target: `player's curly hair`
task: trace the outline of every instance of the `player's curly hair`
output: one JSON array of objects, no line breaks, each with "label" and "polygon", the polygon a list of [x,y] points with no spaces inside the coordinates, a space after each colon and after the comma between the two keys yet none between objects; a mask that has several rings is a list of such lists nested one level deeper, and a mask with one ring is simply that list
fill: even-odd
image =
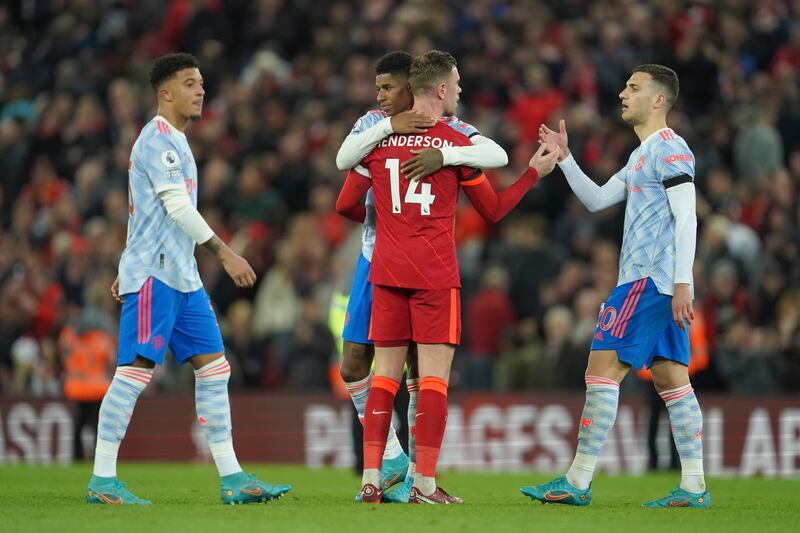
[{"label": "player's curly hair", "polygon": [[658,84],[664,89],[667,102],[667,110],[671,109],[677,99],[679,92],[679,80],[675,71],[668,67],[657,64],[644,64],[635,67],[631,73],[642,72],[649,74],[652,78],[654,82]]},{"label": "player's curly hair", "polygon": [[400,75],[408,77],[412,61],[412,56],[408,52],[402,51],[394,51],[386,54],[380,58],[375,67],[376,75],[387,74],[396,75]]},{"label": "player's curly hair", "polygon": [[457,64],[455,58],[449,53],[436,50],[432,50],[417,57],[412,61],[410,69],[409,80],[413,94],[420,94],[431,91],[438,84],[445,80],[452,70]]},{"label": "player's curly hair", "polygon": [[196,57],[188,53],[170,53],[159,58],[154,62],[149,75],[149,81],[151,86],[157,91],[163,82],[173,77],[179,71],[188,68],[199,68],[199,62]]}]

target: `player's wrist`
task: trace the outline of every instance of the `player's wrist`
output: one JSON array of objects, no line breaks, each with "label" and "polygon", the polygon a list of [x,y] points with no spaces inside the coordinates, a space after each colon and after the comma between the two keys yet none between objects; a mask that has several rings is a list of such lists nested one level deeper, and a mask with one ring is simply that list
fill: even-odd
[{"label": "player's wrist", "polygon": [[567,159],[567,158],[571,156],[571,152],[567,146],[562,146],[564,147],[559,147],[559,150],[558,161],[561,162]]},{"label": "player's wrist", "polygon": [[558,165],[563,168],[564,166],[568,166],[572,164],[578,164],[567,148],[566,154],[562,159],[562,154],[559,154],[558,159]]}]

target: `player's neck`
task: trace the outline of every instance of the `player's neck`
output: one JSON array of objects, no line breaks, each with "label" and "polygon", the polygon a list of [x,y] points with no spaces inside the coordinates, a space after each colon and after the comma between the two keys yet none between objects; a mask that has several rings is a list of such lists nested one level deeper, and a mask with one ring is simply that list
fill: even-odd
[{"label": "player's neck", "polygon": [[634,126],[634,130],[641,143],[642,143],[652,134],[667,127],[665,117],[661,116],[654,116],[645,122]]},{"label": "player's neck", "polygon": [[171,109],[159,106],[157,112],[157,114],[165,119],[175,128],[182,133],[185,133],[185,130],[188,119],[175,111]]},{"label": "player's neck", "polygon": [[412,107],[412,110],[420,113],[438,117],[442,116],[444,111],[443,105],[438,101],[423,95],[415,97],[414,103]]}]

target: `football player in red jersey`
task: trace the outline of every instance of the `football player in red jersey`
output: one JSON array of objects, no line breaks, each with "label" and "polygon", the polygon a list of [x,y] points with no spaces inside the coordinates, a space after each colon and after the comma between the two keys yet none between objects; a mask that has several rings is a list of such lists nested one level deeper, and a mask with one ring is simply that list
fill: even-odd
[{"label": "football player in red jersey", "polygon": [[[377,63],[375,82],[380,109],[371,110],[359,118],[337,153],[336,164],[343,171],[356,166],[381,142],[393,133],[424,133],[439,119],[410,110],[413,98],[408,80],[412,56],[403,50],[385,54]],[[344,327],[342,328],[343,354],[340,372],[358,414],[362,422],[371,385],[374,347],[368,336],[371,321],[372,285],[368,279],[375,241],[375,212],[373,195],[368,192],[365,199],[366,215],[362,228],[362,248],[353,277],[352,286],[348,296]],[[408,422],[408,457],[404,453],[394,429],[389,431],[382,461],[383,502],[408,503],[416,465],[415,441],[416,431],[416,412],[419,382],[416,367],[416,347],[412,343],[409,348],[408,369],[406,384],[409,396],[406,415]],[[469,137],[471,144],[467,146],[422,149],[417,156],[406,161],[401,169],[410,179],[421,179],[445,166],[466,165],[481,168],[497,168],[505,166],[508,161],[505,151],[491,139],[482,136],[477,129],[465,123],[460,123],[460,130]]]},{"label": "football player in red jersey", "polygon": [[417,411],[417,470],[409,503],[464,503],[436,486],[435,471],[446,422],[448,380],[455,347],[460,341],[460,279],[453,232],[457,197],[460,186],[483,217],[494,223],[506,215],[535,183],[554,168],[558,155],[558,147],[541,145],[530,161],[529,169],[513,184],[497,195],[482,172],[468,167],[448,166],[419,181],[400,179],[401,163],[413,157],[412,150],[470,145],[463,122],[452,118],[461,92],[455,58],[446,52],[431,51],[413,60],[410,73],[410,82],[414,97],[414,111],[442,118],[424,133],[391,135],[378,144],[354,171],[350,172],[337,202],[337,211],[353,220],[362,221],[366,215],[362,197],[372,186],[377,217],[376,242],[370,274],[373,290],[372,319],[369,338],[375,343],[375,371],[365,413],[364,428],[364,469],[361,494],[362,502],[379,503],[381,499],[381,461],[391,418],[393,400],[399,386],[409,342],[417,342],[420,381]]}]

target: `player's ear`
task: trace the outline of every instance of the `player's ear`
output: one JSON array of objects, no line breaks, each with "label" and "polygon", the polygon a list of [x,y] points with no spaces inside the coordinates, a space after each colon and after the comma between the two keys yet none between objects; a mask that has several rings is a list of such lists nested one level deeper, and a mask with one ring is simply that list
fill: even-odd
[{"label": "player's ear", "polygon": [[159,89],[159,94],[161,98],[168,102],[172,101],[172,95],[170,91],[163,87]]},{"label": "player's ear", "polygon": [[447,83],[443,82],[437,85],[437,97],[443,100],[446,94],[446,84]]}]

